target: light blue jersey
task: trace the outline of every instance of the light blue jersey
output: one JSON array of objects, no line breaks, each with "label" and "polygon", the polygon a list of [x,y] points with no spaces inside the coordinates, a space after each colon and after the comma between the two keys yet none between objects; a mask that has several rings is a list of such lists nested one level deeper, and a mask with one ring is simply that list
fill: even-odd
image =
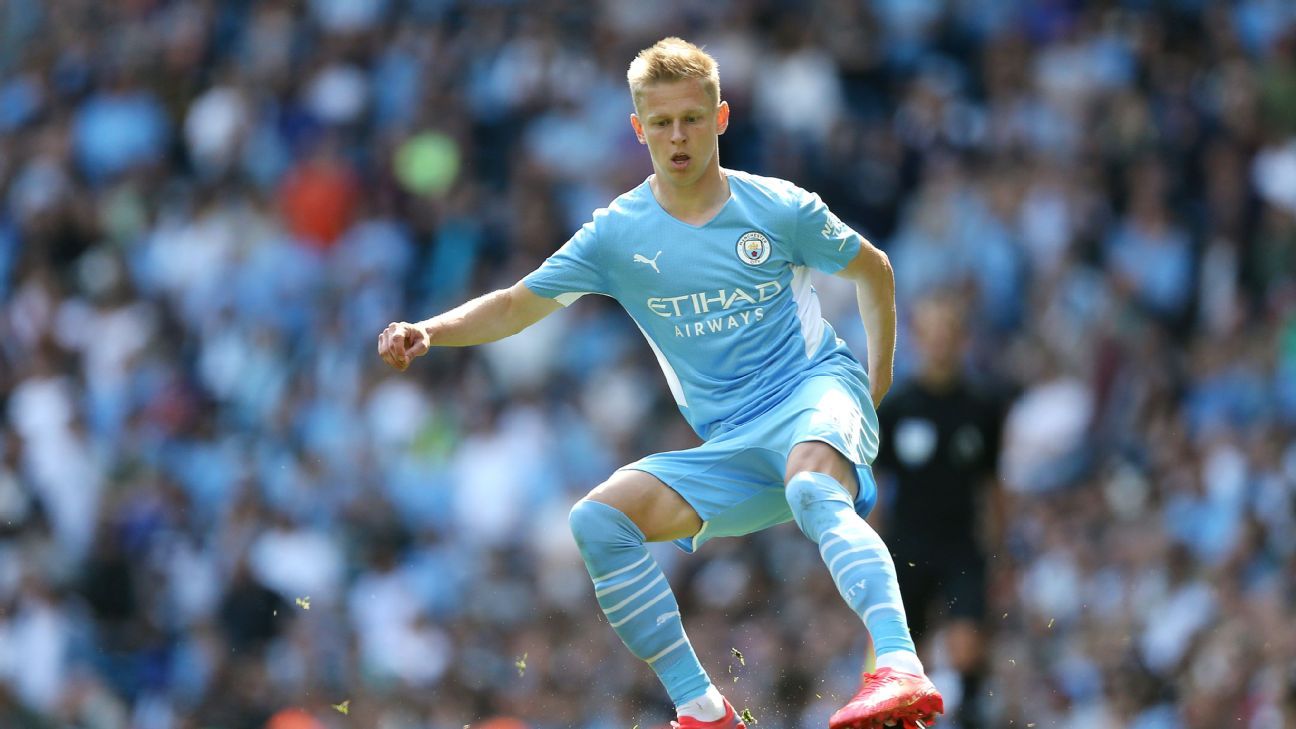
[{"label": "light blue jersey", "polygon": [[[823,318],[810,275],[811,268],[834,274],[850,262],[861,247],[861,237],[833,215],[819,197],[783,180],[726,170],[731,196],[718,214],[704,226],[689,225],[669,215],[657,202],[647,181],[595,212],[592,220],[523,281],[534,293],[568,305],[586,293],[615,297],[642,330],[656,354],[681,413],[706,441],[750,421],[774,407],[810,376],[833,375],[867,399],[868,385],[865,369]],[[862,449],[868,462],[876,455],[876,414],[866,407]]]}]

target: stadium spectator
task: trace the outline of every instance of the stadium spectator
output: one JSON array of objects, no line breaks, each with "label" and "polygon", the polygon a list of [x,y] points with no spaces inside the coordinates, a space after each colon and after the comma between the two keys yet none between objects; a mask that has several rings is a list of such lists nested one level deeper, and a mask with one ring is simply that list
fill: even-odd
[{"label": "stadium spectator", "polygon": [[[618,84],[634,51],[671,32],[714,48],[739,122],[720,139],[725,162],[807,187],[893,258],[904,317],[935,286],[967,297],[968,363],[1016,392],[1005,422],[1000,477],[1013,495],[1000,571],[990,586],[983,707],[989,726],[1178,728],[1296,726],[1296,433],[1296,93],[1296,10],[1273,0],[1067,3],[814,0],[789,12],[781,3],[722,0],[700,4],[323,0],[315,2],[8,0],[0,13],[0,725],[164,729],[261,726],[284,709],[301,708],[321,724],[453,729],[503,715],[537,729],[654,727],[669,717],[652,674],[623,662],[612,631],[582,629],[598,619],[564,519],[571,504],[615,464],[694,443],[637,331],[618,311],[595,302],[499,348],[438,353],[412,386],[401,387],[373,360],[369,333],[405,313],[487,291],[529,272],[597,208],[650,173],[624,122],[632,108]],[[851,615],[820,615],[835,591],[792,526],[733,549],[720,539],[687,563],[659,553],[703,656],[745,655],[705,667],[765,726],[820,727],[857,681]],[[318,152],[349,177],[345,206],[290,221],[279,192]],[[523,458],[531,465],[480,541],[460,540],[473,479],[507,482]],[[822,281],[823,308],[848,343],[862,343],[843,292]],[[376,654],[395,634],[426,646],[427,664]],[[360,584],[418,603],[414,608],[365,605]],[[913,340],[901,334],[897,378],[919,370]],[[760,88],[767,65],[804,88]],[[812,100],[831,115],[778,105]],[[822,641],[801,639],[810,619]]]}]

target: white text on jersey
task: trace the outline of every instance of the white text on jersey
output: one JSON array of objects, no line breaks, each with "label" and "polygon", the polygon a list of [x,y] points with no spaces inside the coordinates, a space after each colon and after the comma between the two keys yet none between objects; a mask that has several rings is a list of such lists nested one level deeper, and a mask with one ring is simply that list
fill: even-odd
[{"label": "white text on jersey", "polygon": [[740,302],[751,305],[767,301],[782,291],[782,286],[776,280],[758,284],[755,288],[754,294],[738,286],[732,290],[724,289],[686,294],[672,297],[649,297],[646,302],[647,307],[661,317],[670,318],[705,314],[714,311],[727,311]]}]

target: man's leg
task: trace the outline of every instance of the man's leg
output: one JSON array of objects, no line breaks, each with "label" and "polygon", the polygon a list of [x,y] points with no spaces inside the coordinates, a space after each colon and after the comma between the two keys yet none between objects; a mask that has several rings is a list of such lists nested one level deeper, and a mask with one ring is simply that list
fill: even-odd
[{"label": "man's leg", "polygon": [[912,719],[942,711],[940,697],[925,677],[908,629],[894,564],[888,549],[876,532],[855,510],[854,502],[859,486],[855,466],[831,445],[809,440],[795,445],[789,455],[785,478],[788,503],[796,523],[807,537],[815,542],[841,595],[865,624],[875,647],[877,672],[870,676],[899,675],[900,679],[871,686],[868,681],[855,699],[832,718],[831,727],[869,727],[875,719]]},{"label": "man's leg", "polygon": [[726,706],[700,664],[685,633],[676,599],[657,563],[645,547],[646,541],[665,541],[694,536],[703,523],[691,506],[678,494],[655,477],[642,471],[620,470],[575,505],[570,514],[570,528],[593,581],[597,600],[614,630],[634,655],[649,664],[665,687],[679,714],[705,721],[718,720],[726,715]]},{"label": "man's leg", "polygon": [[906,671],[921,673],[913,641],[910,636],[892,558],[881,538],[855,511],[854,500],[859,488],[854,466],[832,446],[819,442],[804,442],[795,446],[789,457],[786,478],[788,502],[796,522],[806,536],[816,543],[843,598],[865,622],[874,644],[879,667],[887,665],[887,654],[900,651],[906,654]]}]

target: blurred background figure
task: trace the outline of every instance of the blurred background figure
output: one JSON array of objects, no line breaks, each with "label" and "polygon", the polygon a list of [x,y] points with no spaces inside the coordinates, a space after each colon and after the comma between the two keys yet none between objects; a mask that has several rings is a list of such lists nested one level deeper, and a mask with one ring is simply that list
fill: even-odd
[{"label": "blurred background figure", "polygon": [[[877,520],[883,525],[894,555],[911,630],[927,662],[934,667],[946,663],[962,681],[957,690],[947,692],[947,713],[965,729],[984,727],[982,685],[986,672],[987,564],[1005,553],[1005,498],[997,480],[1002,411],[997,396],[968,380],[965,358],[964,303],[952,294],[924,297],[911,310],[909,330],[919,358],[916,375],[888,395],[879,413],[882,441],[875,467],[887,492]],[[932,645],[939,635],[944,645]]]},{"label": "blurred background figure", "polygon": [[[917,305],[934,292],[958,295],[969,380],[1004,396],[998,470],[1007,509],[997,531],[979,519],[959,522],[1000,539],[990,552],[978,694],[985,727],[1193,729],[1296,727],[1296,30],[1296,6],[1273,0],[1058,1],[714,0],[704,3],[418,0],[10,0],[0,5],[0,726],[163,729],[261,728],[278,715],[291,724],[449,729],[507,716],[536,729],[662,726],[670,716],[650,673],[622,660],[613,632],[580,630],[598,619],[565,521],[571,504],[620,463],[694,443],[639,332],[617,310],[593,300],[491,348],[438,353],[416,377],[390,375],[373,355],[372,332],[409,311],[433,311],[524,276],[600,207],[651,171],[627,124],[626,61],[668,33],[702,44],[717,57],[736,123],[720,139],[724,164],[785,178],[820,193],[833,211],[887,252],[895,266],[901,317],[896,388],[924,371]],[[687,562],[660,555],[702,656],[745,656],[705,666],[765,726],[819,728],[857,681],[856,617],[821,609],[840,601],[806,541],[791,524],[735,546],[719,539]],[[865,354],[851,291],[817,280],[825,313],[861,357]],[[932,634],[929,649],[954,671],[956,646]],[[941,603],[928,634],[965,608]]]}]

